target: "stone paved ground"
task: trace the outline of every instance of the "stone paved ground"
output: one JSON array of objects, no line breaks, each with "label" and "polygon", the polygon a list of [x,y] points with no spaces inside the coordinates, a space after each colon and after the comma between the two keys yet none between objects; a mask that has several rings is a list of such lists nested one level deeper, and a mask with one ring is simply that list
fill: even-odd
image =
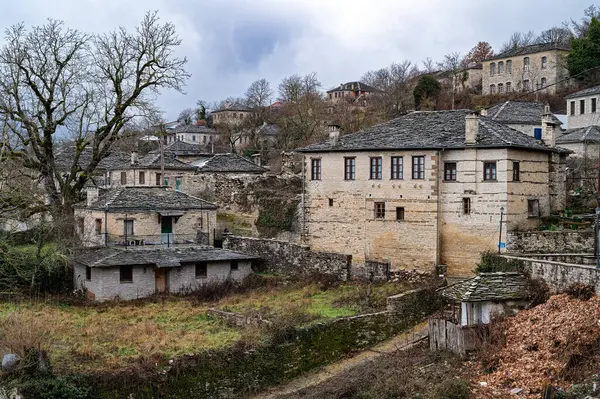
[{"label": "stone paved ground", "polygon": [[251,399],[277,399],[297,392],[305,388],[315,386],[324,382],[357,366],[374,361],[382,355],[400,350],[405,350],[413,346],[414,344],[427,337],[428,333],[427,322],[423,322],[409,330],[377,345],[361,352],[352,357],[343,359],[316,371],[291,381],[284,385],[272,389],[262,393]]}]

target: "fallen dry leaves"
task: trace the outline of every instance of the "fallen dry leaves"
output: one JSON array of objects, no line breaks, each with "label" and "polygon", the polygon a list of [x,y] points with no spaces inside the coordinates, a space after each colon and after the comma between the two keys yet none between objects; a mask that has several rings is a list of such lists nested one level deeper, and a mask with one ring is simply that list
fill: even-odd
[{"label": "fallen dry leaves", "polygon": [[514,317],[507,320],[505,326],[506,345],[496,354],[497,366],[491,374],[480,373],[472,382],[484,381],[488,383],[488,388],[482,389],[493,396],[505,396],[511,388],[521,388],[525,390],[518,397],[539,398],[544,385],[550,384],[563,387],[571,382],[566,376],[572,364],[570,360],[587,355],[591,347],[600,341],[600,297],[594,297],[587,301],[572,298],[564,294],[551,297],[546,303],[519,313]]}]

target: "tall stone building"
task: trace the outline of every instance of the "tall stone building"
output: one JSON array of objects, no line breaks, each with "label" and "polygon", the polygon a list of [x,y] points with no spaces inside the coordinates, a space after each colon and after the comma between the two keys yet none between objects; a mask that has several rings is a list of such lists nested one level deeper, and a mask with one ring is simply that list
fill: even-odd
[{"label": "tall stone building", "polygon": [[565,200],[564,181],[566,152],[554,147],[555,135],[554,124],[549,114],[544,116],[542,142],[488,118],[482,118],[468,110],[416,112],[341,138],[333,131],[328,142],[311,145],[297,150],[304,155],[303,240],[315,250],[352,254],[354,265],[359,266],[368,261],[390,262],[392,268],[416,269],[433,272],[435,265],[446,264],[450,275],[470,276],[482,251],[497,249],[499,240],[506,243],[506,232],[513,229],[535,227],[539,217],[563,209]]}]

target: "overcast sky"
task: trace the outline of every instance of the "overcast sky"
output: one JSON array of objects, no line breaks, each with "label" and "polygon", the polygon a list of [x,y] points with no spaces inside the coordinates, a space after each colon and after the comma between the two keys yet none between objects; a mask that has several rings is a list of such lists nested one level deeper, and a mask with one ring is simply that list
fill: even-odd
[{"label": "overcast sky", "polygon": [[465,53],[479,41],[487,41],[497,50],[513,31],[540,31],[560,24],[569,18],[580,19],[592,0],[453,0],[147,0],[4,0],[0,21],[3,28],[18,22],[31,26],[43,23],[46,18],[62,19],[70,26],[88,32],[101,32],[110,30],[120,25],[131,28],[137,25],[147,10],[159,10],[160,19],[174,23],[183,42],[178,51],[189,59],[188,70],[192,75],[184,94],[170,92],[161,95],[158,102],[167,119],[173,120],[181,109],[194,106],[196,100],[216,101],[231,96],[242,96],[247,86],[256,79],[267,78],[275,92],[281,78],[296,73],[317,72],[325,90],[346,81],[358,80],[365,71],[386,66],[393,62],[408,60],[418,63],[428,57],[439,61],[445,54],[456,52]]}]

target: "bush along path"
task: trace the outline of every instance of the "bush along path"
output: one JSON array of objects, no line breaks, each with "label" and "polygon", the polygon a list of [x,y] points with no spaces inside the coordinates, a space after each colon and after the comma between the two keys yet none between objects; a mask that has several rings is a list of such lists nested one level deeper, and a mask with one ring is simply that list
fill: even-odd
[{"label": "bush along path", "polygon": [[349,370],[369,362],[374,362],[381,356],[401,350],[405,350],[412,347],[417,343],[427,338],[428,334],[428,327],[427,322],[422,322],[409,330],[393,337],[373,347],[358,353],[351,357],[343,359],[337,362],[324,367],[318,371],[314,372],[291,381],[283,386],[277,387],[252,398],[255,399],[277,399],[285,396],[294,394],[304,389],[316,386],[325,382],[332,378],[349,371]]}]

